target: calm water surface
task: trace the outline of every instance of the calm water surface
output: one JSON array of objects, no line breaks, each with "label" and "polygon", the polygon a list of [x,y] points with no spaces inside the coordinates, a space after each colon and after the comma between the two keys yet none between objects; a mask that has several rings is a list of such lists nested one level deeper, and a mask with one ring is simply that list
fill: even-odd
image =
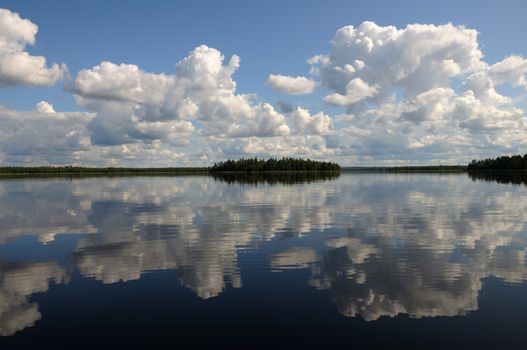
[{"label": "calm water surface", "polygon": [[477,348],[527,345],[527,276],[526,259],[527,237],[527,188],[521,180],[477,178],[466,175],[380,174],[343,174],[336,178],[277,180],[203,177],[140,177],[69,179],[30,179],[0,180],[0,346],[57,344],[80,345],[89,343],[123,345],[167,340],[175,346],[185,344],[252,348],[262,346],[336,345],[345,348],[378,346],[429,348]]}]

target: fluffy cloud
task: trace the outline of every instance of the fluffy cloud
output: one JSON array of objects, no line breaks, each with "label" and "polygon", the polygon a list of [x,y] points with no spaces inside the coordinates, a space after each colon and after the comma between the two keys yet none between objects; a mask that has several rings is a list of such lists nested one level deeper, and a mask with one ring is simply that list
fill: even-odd
[{"label": "fluffy cloud", "polygon": [[355,78],[347,83],[345,91],[346,90],[344,94],[336,93],[327,96],[323,99],[327,103],[336,105],[345,106],[352,105],[367,98],[372,97],[376,94],[378,90],[376,86],[370,86],[360,78]]},{"label": "fluffy cloud", "polygon": [[[146,157],[151,164],[197,164],[207,163],[228,157],[251,156],[257,155],[261,157],[288,155],[319,157],[323,158],[337,151],[326,148],[326,138],[331,137],[333,131],[332,118],[321,112],[312,115],[307,109],[289,107],[279,111],[267,102],[255,102],[255,95],[236,93],[236,83],[231,76],[239,67],[240,58],[233,56],[226,65],[223,56],[218,50],[203,45],[196,48],[176,64],[174,75],[146,73],[135,65],[104,62],[90,69],[81,70],[69,88],[73,93],[79,105],[95,113],[95,117],[87,126],[93,151],[82,154],[100,159],[112,159],[129,164],[135,164]],[[40,108],[43,112],[47,107],[41,104]]]},{"label": "fluffy cloud", "polygon": [[41,113],[52,114],[56,113],[56,111],[54,109],[53,105],[52,105],[46,101],[40,101],[36,106],[36,110]]},{"label": "fluffy cloud", "polygon": [[323,85],[331,91],[324,99],[325,103],[346,107],[346,113],[333,118],[338,125],[333,137],[340,148],[340,154],[360,163],[384,163],[418,162],[434,163],[441,162],[464,163],[475,157],[494,156],[501,153],[522,152],[527,145],[526,112],[515,104],[513,99],[500,93],[497,88],[503,84],[526,88],[527,60],[520,56],[510,56],[494,64],[485,62],[477,40],[477,31],[462,26],[413,24],[401,29],[390,26],[385,27],[366,21],[357,27],[349,26],[339,29],[331,41],[331,53],[324,55],[318,55],[308,60],[312,67],[312,73],[320,76]]},{"label": "fluffy cloud", "polygon": [[437,26],[433,25],[413,24],[403,29],[398,29],[392,26],[383,27],[371,22],[364,22],[357,28],[349,25],[338,30],[331,42],[332,46],[332,54],[315,56],[309,62],[317,66],[324,85],[343,96],[352,95],[347,101],[341,99],[342,104],[352,105],[366,98],[376,102],[382,101],[391,95],[395,86],[402,88],[405,96],[412,96],[435,87],[448,86],[450,78],[482,69],[485,65],[481,60],[483,55],[479,48],[476,30],[450,24]]},{"label": "fluffy cloud", "polygon": [[306,131],[306,130],[315,135],[325,135],[331,132],[331,118],[327,115],[321,112],[311,116],[309,111],[300,107],[296,107],[290,114],[289,117],[291,120],[293,127],[296,132],[300,134]]},{"label": "fluffy cloud", "polygon": [[0,104],[0,159],[4,162],[10,164],[69,164],[79,162],[78,156],[80,152],[90,150],[90,143],[87,125],[94,117],[93,113],[77,112],[61,113],[55,112],[53,106],[45,101],[41,101],[36,105],[36,110],[21,112]]},{"label": "fluffy cloud", "polygon": [[60,65],[55,63],[48,67],[46,64],[46,59],[42,56],[33,56],[26,52],[26,46],[35,44],[38,26],[26,19],[22,19],[18,14],[5,9],[0,9],[0,86],[22,85],[37,86],[50,86],[55,84],[58,80],[62,78],[68,68],[63,64]]},{"label": "fluffy cloud", "polygon": [[326,136],[312,135],[297,135],[287,137],[259,138],[255,137],[239,139],[227,139],[217,143],[218,149],[215,153],[211,153],[216,157],[226,157],[230,158],[247,157],[267,157],[271,156],[278,157],[290,157],[294,156],[307,157],[318,159],[327,159],[339,154],[339,150],[330,147],[331,139],[331,135]]},{"label": "fluffy cloud", "polygon": [[189,139],[195,130],[194,124],[198,123],[204,127],[199,130],[199,135],[220,137],[281,136],[287,135],[290,131],[283,116],[267,103],[252,103],[252,95],[236,94],[236,83],[231,77],[239,66],[239,56],[233,56],[227,65],[223,65],[224,57],[218,50],[202,45],[193,50],[187,57],[177,63],[175,73],[171,75],[147,73],[134,65],[104,62],[92,68],[79,71],[72,88],[79,105],[96,112],[97,116],[90,125],[93,143],[101,145],[115,145],[158,140],[180,144]]},{"label": "fluffy cloud", "polygon": [[515,86],[521,86],[527,89],[527,82],[526,78],[527,74],[527,59],[516,55],[512,55],[499,62],[495,64],[490,67],[490,75],[495,83],[500,84],[509,83]]},{"label": "fluffy cloud", "polygon": [[289,76],[270,74],[266,83],[273,88],[282,92],[292,95],[303,95],[312,93],[317,85],[316,82],[308,78],[300,76],[295,77]]}]

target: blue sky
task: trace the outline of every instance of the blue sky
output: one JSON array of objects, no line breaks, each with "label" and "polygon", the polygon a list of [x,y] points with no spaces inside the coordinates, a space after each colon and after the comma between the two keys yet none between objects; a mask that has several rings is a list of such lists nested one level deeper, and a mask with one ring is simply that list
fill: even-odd
[{"label": "blue sky", "polygon": [[[328,135],[337,133],[340,128],[357,129],[363,111],[383,110],[388,103],[369,96],[361,98],[362,112],[357,110],[357,102],[344,105],[324,102],[325,97],[334,93],[343,94],[343,87],[332,86],[329,76],[313,74],[307,60],[316,55],[329,54],[332,49],[330,42],[339,28],[351,25],[357,28],[363,21],[370,21],[381,27],[394,26],[400,30],[413,23],[440,25],[448,23],[476,30],[478,48],[483,54],[481,61],[490,66],[511,55],[527,57],[527,23],[524,16],[527,6],[523,1],[484,2],[480,1],[452,1],[434,2],[412,1],[261,1],[88,1],[79,2],[63,1],[2,1],[0,6],[39,26],[35,44],[24,48],[30,55],[46,57],[47,64],[66,63],[69,72],[52,85],[38,86],[31,84],[5,84],[0,89],[0,104],[20,112],[32,110],[39,101],[46,101],[61,113],[78,112],[93,113],[100,119],[103,111],[93,103],[79,102],[79,97],[87,99],[88,92],[71,92],[79,71],[97,66],[104,61],[137,65],[143,72],[169,75],[174,74],[175,65],[201,44],[220,51],[225,57],[224,66],[233,54],[242,58],[239,67],[232,76],[238,94],[254,94],[252,104],[269,103],[277,112],[282,113],[291,132],[281,131],[268,136],[262,131],[242,134],[243,142],[255,137],[262,143],[278,144],[271,137],[281,136],[285,143],[278,155],[311,156],[315,158],[329,157],[345,164],[374,164],[416,162],[421,164],[430,160],[430,154],[436,154],[436,159],[463,161],[478,153],[493,154],[524,151],[522,143],[505,141],[506,135],[492,135],[493,140],[476,140],[466,135],[463,140],[448,140],[466,144],[451,151],[445,149],[445,144],[418,152],[402,147],[424,143],[410,139],[385,145],[380,155],[373,147],[354,152],[358,145],[373,142],[382,132],[366,140],[352,141],[362,134],[347,133],[338,136],[343,149],[332,153],[308,152],[305,145],[288,154],[284,150],[292,136],[301,134],[293,130],[294,118],[279,110],[278,102],[283,101],[292,106],[309,110],[308,119],[321,111],[331,119],[331,125],[336,131],[318,133],[329,144]],[[195,133],[203,129],[210,116],[203,115],[189,120],[195,130],[187,135],[191,139],[202,139],[184,146],[178,140],[176,148],[169,146],[185,164],[207,163],[220,158],[256,155],[274,155],[269,147],[256,147],[257,152],[228,150],[230,145],[213,145],[213,149],[224,148],[223,153],[203,158],[212,142]],[[305,77],[317,83],[317,88],[309,94],[293,95],[284,93],[284,89],[267,82],[270,74]],[[522,99],[526,89],[503,80],[493,82],[496,91],[514,99],[514,106],[510,105],[507,110],[526,107]],[[29,154],[21,158],[3,154],[4,163],[58,162],[57,157],[46,157],[46,147],[24,151]],[[83,148],[96,146],[92,144],[74,149],[71,157],[61,156],[64,162],[99,164],[101,152],[114,153],[111,149],[97,150],[98,156],[88,156]],[[457,97],[463,93],[456,88],[474,73],[474,66],[448,77]],[[114,144],[151,147],[153,141],[164,139],[153,136],[131,140],[128,130],[126,140]],[[143,147],[131,164],[158,164],[157,160],[145,156]],[[421,141],[438,126],[428,127],[415,133]],[[388,89],[395,95],[402,85],[395,80]],[[401,104],[414,101],[418,93],[398,100]],[[109,156],[115,164],[127,163],[119,155]],[[360,75],[360,80],[374,87],[380,84]],[[97,128],[89,126],[87,136],[93,141]],[[511,117],[522,126],[524,114],[518,113]],[[344,114],[358,122],[343,125]],[[514,74],[521,77],[525,72],[518,68]],[[217,134],[228,143],[225,133]],[[152,116],[141,116],[152,123]],[[492,104],[502,109],[503,102]],[[464,130],[468,124],[461,123],[459,128]],[[194,157],[182,159],[191,152]],[[397,147],[392,152],[385,147]],[[307,137],[309,133],[302,130],[302,135]],[[168,117],[158,117],[156,122]],[[50,145],[49,153],[55,152]]]}]

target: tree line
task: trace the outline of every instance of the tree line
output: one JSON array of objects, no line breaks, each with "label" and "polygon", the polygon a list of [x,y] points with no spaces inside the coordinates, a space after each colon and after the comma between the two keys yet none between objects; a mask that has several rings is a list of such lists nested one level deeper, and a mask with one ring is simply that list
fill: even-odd
[{"label": "tree line", "polygon": [[486,170],[527,170],[527,154],[523,156],[519,155],[507,156],[501,156],[496,158],[492,158],[481,160],[472,160],[467,168],[469,171]]},{"label": "tree line", "polygon": [[340,166],[336,163],[321,161],[316,161],[308,159],[287,158],[285,157],[280,159],[270,158],[266,160],[255,158],[242,158],[238,160],[229,160],[222,162],[216,163],[210,168],[211,172],[229,172],[234,171],[249,172],[272,171],[340,171]]},{"label": "tree line", "polygon": [[0,174],[39,174],[44,175],[49,174],[58,175],[62,174],[75,175],[124,175],[137,174],[137,175],[164,174],[202,173],[208,173],[208,167],[199,167],[177,168],[173,167],[157,168],[135,168],[113,167],[91,167],[69,166],[47,166],[29,167],[7,166],[5,167],[0,167]]},{"label": "tree line", "polygon": [[463,165],[427,165],[425,166],[405,166],[383,167],[346,167],[342,168],[342,172],[356,172],[391,173],[459,173],[467,171],[467,166]]}]

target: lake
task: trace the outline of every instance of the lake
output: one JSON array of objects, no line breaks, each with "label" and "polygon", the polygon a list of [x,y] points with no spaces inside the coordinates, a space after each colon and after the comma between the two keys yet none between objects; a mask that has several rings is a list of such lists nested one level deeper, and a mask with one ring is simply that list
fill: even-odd
[{"label": "lake", "polygon": [[344,173],[339,176],[286,176],[280,177],[208,176],[3,179],[0,184],[0,346],[115,344],[125,346],[141,343],[168,342],[175,347],[182,344],[237,348],[309,346],[439,348],[519,347],[527,343],[527,283],[526,253],[527,243],[527,188],[522,175],[414,174]]}]

